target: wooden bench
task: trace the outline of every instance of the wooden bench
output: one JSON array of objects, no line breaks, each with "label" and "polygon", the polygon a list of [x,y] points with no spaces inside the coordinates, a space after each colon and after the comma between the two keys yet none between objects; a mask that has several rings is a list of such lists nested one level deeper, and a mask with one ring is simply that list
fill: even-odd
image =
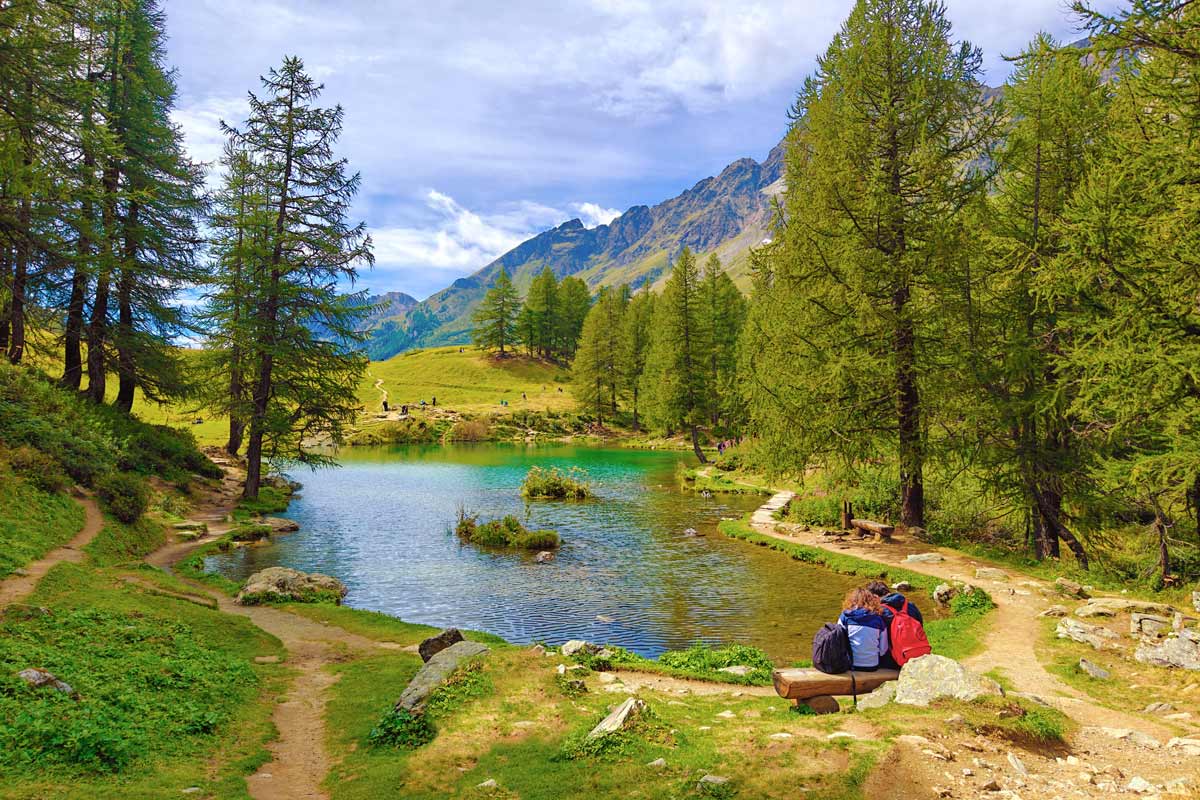
[{"label": "wooden bench", "polygon": [[773,670],[773,681],[775,689],[781,697],[795,701],[797,706],[806,705],[818,714],[835,713],[840,709],[835,696],[851,695],[856,685],[858,696],[867,694],[885,683],[899,679],[899,670],[881,669],[871,672],[853,672],[853,683],[850,673],[829,674],[810,668]]},{"label": "wooden bench", "polygon": [[852,519],[850,522],[852,527],[861,534],[865,536],[873,533],[876,541],[889,541],[895,530],[894,526],[869,520],[861,519]]}]

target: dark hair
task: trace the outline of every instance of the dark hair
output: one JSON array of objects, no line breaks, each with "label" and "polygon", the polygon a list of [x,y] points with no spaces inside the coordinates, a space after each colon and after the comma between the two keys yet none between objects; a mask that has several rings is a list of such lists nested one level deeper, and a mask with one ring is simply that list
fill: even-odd
[{"label": "dark hair", "polygon": [[866,585],[865,589],[878,597],[882,598],[890,593],[889,587],[881,581],[877,580],[873,580]]}]

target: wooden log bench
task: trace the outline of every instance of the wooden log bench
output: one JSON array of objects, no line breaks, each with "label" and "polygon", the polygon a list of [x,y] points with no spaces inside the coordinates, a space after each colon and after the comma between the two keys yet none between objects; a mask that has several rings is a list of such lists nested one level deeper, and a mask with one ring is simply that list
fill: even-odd
[{"label": "wooden log bench", "polygon": [[873,534],[877,542],[889,541],[895,530],[894,526],[865,519],[852,519],[850,522],[852,527],[862,535],[867,536]]},{"label": "wooden log bench", "polygon": [[858,696],[867,694],[885,683],[899,679],[899,670],[882,669],[872,672],[853,672],[854,685],[850,673],[829,674],[810,668],[774,669],[773,682],[778,695],[786,699],[794,700],[797,706],[806,705],[818,714],[836,713],[840,708],[835,697],[852,695],[856,684]]}]

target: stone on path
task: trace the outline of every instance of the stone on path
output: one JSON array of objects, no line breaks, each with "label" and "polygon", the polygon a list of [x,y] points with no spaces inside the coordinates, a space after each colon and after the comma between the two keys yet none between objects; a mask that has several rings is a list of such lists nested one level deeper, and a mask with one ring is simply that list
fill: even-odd
[{"label": "stone on path", "polygon": [[250,575],[234,600],[240,605],[253,605],[275,602],[316,602],[328,600],[339,604],[347,593],[346,587],[336,578],[320,574],[310,574],[283,567],[270,567]]},{"label": "stone on path", "polygon": [[1155,666],[1180,668],[1192,670],[1200,670],[1200,632],[1195,629],[1183,629],[1160,644],[1144,644],[1138,647],[1133,657],[1139,662]]},{"label": "stone on path", "polygon": [[746,665],[733,665],[717,670],[720,672],[743,677],[753,671],[753,667]]},{"label": "stone on path", "polygon": [[944,560],[943,556],[937,553],[923,553],[919,554],[911,554],[903,560],[907,563],[938,563]]},{"label": "stone on path", "polygon": [[1061,592],[1069,596],[1086,599],[1089,595],[1081,585],[1064,577],[1059,577],[1055,582],[1055,587]]},{"label": "stone on path", "polygon": [[623,702],[591,730],[587,736],[587,740],[594,740],[627,728],[647,709],[646,703],[638,698],[630,697]]},{"label": "stone on path", "polygon": [[1124,728],[1117,728],[1102,727],[1098,728],[1085,728],[1084,732],[1097,732],[1110,738],[1127,742],[1136,746],[1154,750],[1158,749],[1163,746],[1158,740],[1140,731]]},{"label": "stone on path", "polygon": [[1080,622],[1070,618],[1063,618],[1058,624],[1055,631],[1057,638],[1071,640],[1090,645],[1098,650],[1119,648],[1120,635],[1105,628]]},{"label": "stone on path", "polygon": [[1043,617],[1061,618],[1066,616],[1070,613],[1066,606],[1055,604],[1040,612],[1038,616]]},{"label": "stone on path", "polygon": [[1168,750],[1177,751],[1185,755],[1192,756],[1200,756],[1200,738],[1194,738],[1176,737],[1169,740],[1166,746]]},{"label": "stone on path", "polygon": [[1111,677],[1111,673],[1102,667],[1086,659],[1081,658],[1078,665],[1080,670],[1084,672],[1093,678],[1100,680],[1106,680]]},{"label": "stone on path", "polygon": [[1162,615],[1138,612],[1132,612],[1130,619],[1130,635],[1135,636],[1144,636],[1157,637],[1167,634],[1172,628],[1172,619]]},{"label": "stone on path", "polygon": [[1014,771],[1019,775],[1025,777],[1029,775],[1028,770],[1022,761],[1013,753],[1009,752],[1007,755],[1007,760]]},{"label": "stone on path", "polygon": [[448,628],[437,634],[422,641],[419,646],[418,652],[423,662],[429,662],[434,655],[459,642],[464,641],[464,637],[457,628]]},{"label": "stone on path", "polygon": [[1126,790],[1141,794],[1146,794],[1156,792],[1154,785],[1139,776],[1135,776],[1129,782],[1126,787]]},{"label": "stone on path", "polygon": [[1075,615],[1082,618],[1095,617],[1116,617],[1117,611],[1110,606],[1092,603],[1088,603],[1074,610]]},{"label": "stone on path", "polygon": [[1003,690],[996,681],[971,672],[954,660],[935,654],[930,654],[909,661],[902,667],[896,688],[895,702],[906,705],[927,706],[934,700],[945,697],[952,697],[966,702],[985,695],[1004,695]]},{"label": "stone on path", "polygon": [[1002,570],[995,568],[984,567],[977,568],[975,574],[976,578],[995,580],[1008,580],[1008,574]]},{"label": "stone on path", "polygon": [[466,660],[487,653],[489,649],[486,645],[476,642],[460,641],[433,655],[416,674],[402,694],[395,707],[396,711],[407,711],[411,713],[420,713],[432,692],[436,689]]}]

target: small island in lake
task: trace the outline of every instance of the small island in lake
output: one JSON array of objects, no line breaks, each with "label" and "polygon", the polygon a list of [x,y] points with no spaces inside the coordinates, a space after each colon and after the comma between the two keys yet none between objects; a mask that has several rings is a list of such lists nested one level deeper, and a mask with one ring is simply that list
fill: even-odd
[{"label": "small island in lake", "polygon": [[460,538],[472,544],[483,546],[542,550],[559,547],[561,543],[558,533],[550,529],[530,530],[523,526],[517,517],[509,515],[499,519],[480,523],[477,516],[461,511],[454,531]]}]

